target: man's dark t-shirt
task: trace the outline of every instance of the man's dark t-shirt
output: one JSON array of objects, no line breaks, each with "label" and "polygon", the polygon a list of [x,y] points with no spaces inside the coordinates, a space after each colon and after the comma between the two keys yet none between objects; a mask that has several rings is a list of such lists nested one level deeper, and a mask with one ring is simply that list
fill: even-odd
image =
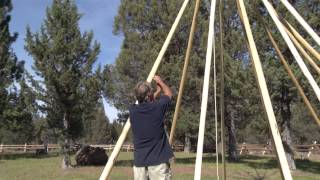
[{"label": "man's dark t-shirt", "polygon": [[170,145],[167,138],[164,128],[164,117],[167,109],[171,99],[167,96],[161,96],[159,99],[153,102],[148,102],[136,105],[132,105],[129,110],[130,114],[130,120],[132,125],[134,148],[134,165],[138,167],[147,166],[160,165],[158,164],[169,162],[169,159],[173,157],[173,153]]}]

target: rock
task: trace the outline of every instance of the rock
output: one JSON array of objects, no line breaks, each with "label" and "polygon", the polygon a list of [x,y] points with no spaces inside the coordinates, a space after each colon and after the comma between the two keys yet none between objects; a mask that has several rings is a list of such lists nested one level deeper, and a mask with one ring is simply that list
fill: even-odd
[{"label": "rock", "polygon": [[107,163],[108,157],[104,149],[102,148],[96,147],[92,147],[88,145],[84,145],[78,150],[75,156],[75,158],[77,165],[83,166],[86,165],[104,165]]},{"label": "rock", "polygon": [[38,155],[46,155],[49,153],[45,150],[47,149],[36,149],[36,150],[35,154]]}]

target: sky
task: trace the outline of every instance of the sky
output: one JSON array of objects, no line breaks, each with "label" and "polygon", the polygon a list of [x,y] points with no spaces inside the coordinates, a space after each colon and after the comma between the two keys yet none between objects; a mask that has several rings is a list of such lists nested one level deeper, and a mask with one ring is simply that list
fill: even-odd
[{"label": "sky", "polygon": [[[120,4],[120,0],[75,0],[78,10],[82,15],[79,25],[82,32],[92,30],[94,33],[94,38],[101,44],[101,51],[98,57],[97,63],[102,65],[109,64],[113,64],[119,53],[123,39],[122,35],[114,35],[112,32],[113,28],[114,18],[116,16],[118,8]],[[41,25],[45,17],[47,7],[51,5],[52,0],[12,0],[13,9],[11,13],[12,17],[10,24],[10,32],[17,32],[19,35],[17,41],[11,46],[19,59],[26,62],[25,66],[27,70],[33,74],[32,66],[33,60],[24,49],[26,32],[26,26],[29,25],[32,32],[39,31]],[[117,116],[117,110],[104,101],[105,111],[108,117],[112,122]]]}]

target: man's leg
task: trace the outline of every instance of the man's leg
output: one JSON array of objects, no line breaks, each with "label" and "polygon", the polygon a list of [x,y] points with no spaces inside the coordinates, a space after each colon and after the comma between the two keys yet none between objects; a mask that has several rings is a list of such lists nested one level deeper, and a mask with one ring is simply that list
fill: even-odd
[{"label": "man's leg", "polygon": [[148,180],[148,175],[146,167],[139,167],[133,166],[134,180]]},{"label": "man's leg", "polygon": [[171,180],[172,178],[172,173],[170,168],[170,164],[168,163],[162,163],[162,164],[154,166],[148,166],[148,172],[150,180]]}]

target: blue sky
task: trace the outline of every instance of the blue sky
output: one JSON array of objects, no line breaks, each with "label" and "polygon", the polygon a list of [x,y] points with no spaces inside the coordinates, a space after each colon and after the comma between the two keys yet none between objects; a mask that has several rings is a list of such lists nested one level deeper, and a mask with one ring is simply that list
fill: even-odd
[{"label": "blue sky", "polygon": [[[118,8],[120,4],[120,0],[75,0],[78,7],[78,11],[83,15],[79,23],[82,32],[93,30],[95,38],[101,45],[101,52],[98,58],[98,64],[104,65],[107,64],[113,64],[120,51],[123,38],[121,35],[115,35],[112,33],[114,20],[114,17],[117,13]],[[10,25],[11,32],[18,32],[19,35],[17,40],[12,46],[14,51],[20,60],[24,60],[26,63],[25,68],[32,73],[32,68],[33,60],[24,49],[24,40],[26,33],[26,26],[29,25],[32,32],[38,31],[45,17],[46,8],[52,4],[52,0],[12,0],[13,5],[12,18]],[[104,102],[106,113],[110,120],[116,119],[117,110]]]}]

